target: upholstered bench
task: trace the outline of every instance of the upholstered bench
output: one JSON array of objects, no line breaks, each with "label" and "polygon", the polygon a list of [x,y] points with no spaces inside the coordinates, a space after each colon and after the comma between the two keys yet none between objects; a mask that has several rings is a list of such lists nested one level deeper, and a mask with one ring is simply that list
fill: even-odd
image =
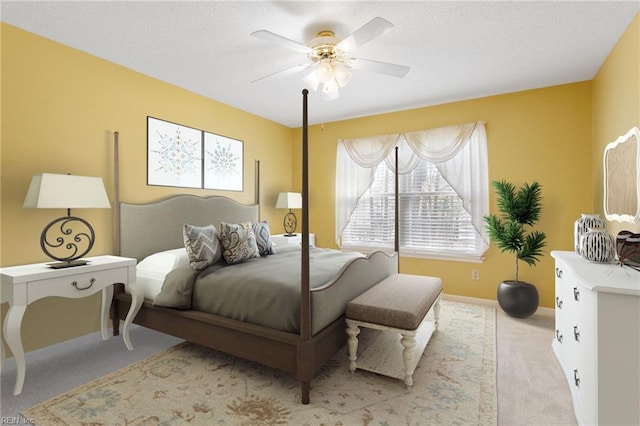
[{"label": "upholstered bench", "polygon": [[[350,365],[349,369],[352,373],[358,368],[401,379],[409,387],[413,385],[413,372],[431,336],[438,326],[439,312],[442,289],[442,282],[440,278],[404,274],[393,274],[348,303],[346,310],[346,317]],[[357,352],[360,327],[381,330],[372,342],[368,342],[367,349],[358,357]],[[433,318],[427,316],[433,309]]]}]

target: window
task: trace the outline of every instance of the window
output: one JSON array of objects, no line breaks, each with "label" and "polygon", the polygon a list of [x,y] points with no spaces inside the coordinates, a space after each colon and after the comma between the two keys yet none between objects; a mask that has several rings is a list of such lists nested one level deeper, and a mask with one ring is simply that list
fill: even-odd
[{"label": "window", "polygon": [[[398,135],[387,147],[400,146],[399,206],[399,227],[400,251],[403,256],[431,257],[457,260],[478,261],[489,246],[482,218],[488,211],[488,178],[485,171],[484,176],[472,176],[479,167],[468,167],[469,159],[458,158],[479,151],[470,147],[476,142],[473,131],[464,145],[467,149],[459,149],[452,158],[445,162],[437,163],[427,160],[416,154],[405,135]],[[338,151],[342,167],[368,170],[369,177],[363,192],[356,199],[343,226],[337,229],[338,242],[341,248],[363,250],[392,250],[394,242],[395,175],[392,166],[394,162],[395,150],[391,149],[391,153],[372,167],[364,168],[352,161],[345,161],[345,154],[349,156],[348,149]],[[349,191],[337,191],[338,197],[336,203],[338,212],[342,211]],[[354,178],[353,170],[340,173],[340,165],[337,171],[336,185],[347,176]],[[476,194],[454,189],[468,187],[468,181],[475,181]],[[486,164],[486,147],[484,159],[477,162]],[[481,186],[477,184],[478,179],[485,181]],[[475,204],[475,221],[473,204]]]}]

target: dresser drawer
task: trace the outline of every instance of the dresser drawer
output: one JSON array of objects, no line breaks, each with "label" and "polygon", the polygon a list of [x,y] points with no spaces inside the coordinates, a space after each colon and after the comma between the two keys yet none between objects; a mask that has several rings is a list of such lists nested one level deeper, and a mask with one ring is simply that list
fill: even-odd
[{"label": "dresser drawer", "polygon": [[576,403],[580,407],[581,423],[589,425],[593,425],[597,424],[596,418],[597,414],[597,401],[596,397],[597,375],[595,331],[585,328],[580,331],[579,339],[574,346],[575,350],[574,372],[573,382],[570,381],[572,387],[575,387]]},{"label": "dresser drawer", "polygon": [[574,321],[581,327],[588,327],[594,330],[595,326],[595,318],[597,314],[596,309],[594,292],[576,283],[572,288],[571,308],[574,313]]},{"label": "dresser drawer", "polygon": [[572,338],[571,334],[573,319],[572,304],[570,299],[572,296],[572,279],[571,272],[562,262],[556,262],[555,275],[555,324],[554,345],[558,359],[569,379],[569,373],[566,367],[569,362],[569,347],[571,346]]},{"label": "dresser drawer", "polygon": [[90,272],[63,277],[52,278],[29,282],[27,292],[28,304],[41,298],[49,296],[58,296],[68,298],[79,298],[86,297],[101,290],[107,286],[120,282],[128,282],[128,267],[123,267],[107,270]]}]

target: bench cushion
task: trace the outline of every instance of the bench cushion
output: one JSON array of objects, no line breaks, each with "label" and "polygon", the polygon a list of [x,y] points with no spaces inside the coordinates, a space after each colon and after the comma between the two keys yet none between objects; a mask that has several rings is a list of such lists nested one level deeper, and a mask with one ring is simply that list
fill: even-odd
[{"label": "bench cushion", "polygon": [[371,288],[348,303],[346,310],[346,318],[406,330],[416,330],[431,307],[442,291],[442,282],[440,278],[403,274],[393,274]]}]

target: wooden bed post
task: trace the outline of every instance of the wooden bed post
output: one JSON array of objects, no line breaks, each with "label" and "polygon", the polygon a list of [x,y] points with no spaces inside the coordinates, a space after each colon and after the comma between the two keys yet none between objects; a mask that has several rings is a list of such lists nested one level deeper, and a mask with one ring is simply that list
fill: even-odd
[{"label": "wooden bed post", "polygon": [[114,196],[113,201],[114,225],[113,250],[116,255],[120,255],[120,209],[119,178],[119,132],[115,130],[114,135],[114,187],[113,192]]},{"label": "wooden bed post", "polygon": [[313,373],[313,353],[311,343],[311,323],[310,300],[310,272],[309,249],[309,222],[308,199],[308,116],[307,103],[308,89],[302,90],[303,98],[303,115],[302,138],[302,244],[301,253],[302,257],[301,272],[301,306],[300,339],[298,351],[298,366],[300,369],[298,375],[301,381],[302,393],[302,404],[308,404],[310,399],[310,383]]},{"label": "wooden bed post", "polygon": [[394,214],[394,229],[395,233],[394,240],[394,250],[397,254],[398,272],[400,272],[399,236],[399,170],[399,148],[397,145],[395,148],[395,166],[394,201],[395,205]]},{"label": "wooden bed post", "polygon": [[256,159],[255,164],[255,203],[258,207],[258,218],[261,219],[260,212],[260,161]]},{"label": "wooden bed post", "polygon": [[[114,131],[114,168],[113,211],[114,215],[113,242],[113,250],[115,255],[121,255],[120,226],[120,208],[119,173],[119,131]],[[112,332],[114,336],[118,336],[120,322],[117,310],[117,299],[113,298],[110,309],[110,313],[112,321]]]}]

